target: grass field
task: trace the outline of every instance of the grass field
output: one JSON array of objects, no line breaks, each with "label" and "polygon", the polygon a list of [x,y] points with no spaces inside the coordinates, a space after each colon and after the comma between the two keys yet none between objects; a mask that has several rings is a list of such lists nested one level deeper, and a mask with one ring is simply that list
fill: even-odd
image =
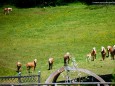
[{"label": "grass field", "polygon": [[[73,58],[74,56],[78,64],[79,68],[84,68],[88,69],[97,74],[106,74],[115,73],[115,59],[114,61],[109,58],[108,58],[104,61],[99,61],[101,60],[101,56],[100,52],[101,50],[101,46],[107,47],[109,45],[113,46],[115,43],[115,6],[109,5],[111,6],[88,6],[80,4],[70,4],[66,6],[47,7],[43,8],[35,8],[21,9],[13,7],[13,12],[12,12],[8,15],[4,15],[3,12],[2,8],[0,8],[0,76],[8,76],[17,75],[16,70],[16,62],[19,61],[22,63],[22,75],[28,75],[27,71],[26,70],[26,63],[32,61],[36,58],[38,60],[36,70],[33,74],[37,74],[40,69],[42,76],[42,81],[44,82],[47,77],[54,71],[58,69],[63,66],[63,56],[66,52],[70,52]],[[95,48],[96,46],[97,54],[97,59],[93,62],[87,63],[85,59],[86,54],[90,52],[94,46]],[[46,70],[48,69],[48,65],[47,61],[49,57],[54,57],[55,61],[54,65],[52,70]]]}]

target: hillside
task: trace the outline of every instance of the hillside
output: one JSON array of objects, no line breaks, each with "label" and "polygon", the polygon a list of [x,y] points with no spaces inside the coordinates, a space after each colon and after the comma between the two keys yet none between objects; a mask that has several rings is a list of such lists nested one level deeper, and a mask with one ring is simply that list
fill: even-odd
[{"label": "hillside", "polygon": [[[38,60],[36,70],[33,74],[37,74],[40,69],[41,72],[43,81],[54,71],[59,68],[63,66],[63,56],[66,52],[70,52],[71,56],[75,58],[77,63],[80,68],[85,68],[90,70],[97,74],[107,74],[114,73],[115,67],[115,59],[114,61],[110,59],[110,56],[108,59],[107,57],[105,61],[100,61],[101,59],[101,46],[107,47],[109,45],[113,46],[115,43],[115,6],[109,5],[111,6],[88,6],[80,4],[72,4],[65,6],[47,7],[41,8],[37,8],[21,9],[13,7],[13,11],[8,15],[4,15],[2,11],[2,8],[0,8],[0,62],[0,76],[6,76],[17,75],[16,70],[16,62],[19,61],[22,63],[22,75],[28,75],[26,68],[26,63],[32,61],[36,58]],[[94,46],[95,48],[96,46],[97,54],[97,59],[93,62],[87,63],[86,60],[86,54],[90,52]],[[48,68],[48,64],[47,62],[49,57],[54,57],[55,61],[54,62],[53,70],[47,70]]]}]

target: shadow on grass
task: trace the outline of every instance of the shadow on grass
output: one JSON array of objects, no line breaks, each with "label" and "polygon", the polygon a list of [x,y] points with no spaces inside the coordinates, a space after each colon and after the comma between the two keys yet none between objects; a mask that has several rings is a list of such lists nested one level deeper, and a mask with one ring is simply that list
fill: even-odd
[{"label": "shadow on grass", "polygon": [[101,9],[105,7],[107,7],[107,5],[90,5],[85,8],[86,9],[93,10],[97,9]]}]

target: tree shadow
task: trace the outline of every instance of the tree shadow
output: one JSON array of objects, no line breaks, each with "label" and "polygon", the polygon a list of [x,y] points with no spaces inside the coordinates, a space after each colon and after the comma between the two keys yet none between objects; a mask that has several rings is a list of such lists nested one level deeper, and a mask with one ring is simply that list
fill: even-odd
[{"label": "tree shadow", "polygon": [[89,5],[84,9],[95,10],[97,9],[101,9],[107,6],[105,5]]}]

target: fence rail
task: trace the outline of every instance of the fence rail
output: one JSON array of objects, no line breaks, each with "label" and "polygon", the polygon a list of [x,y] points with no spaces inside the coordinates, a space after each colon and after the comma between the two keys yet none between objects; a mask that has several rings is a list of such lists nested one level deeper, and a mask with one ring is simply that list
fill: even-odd
[{"label": "fence rail", "polygon": [[0,85],[11,84],[17,84],[30,83],[40,83],[40,73],[37,75],[33,75],[25,76],[21,76],[21,74],[20,74],[17,76],[10,76],[4,77],[0,77]]},{"label": "fence rail", "polygon": [[0,85],[5,86],[58,86],[62,85],[60,86],[64,85],[63,86],[67,85],[71,86],[76,85],[74,86],[78,85],[83,86],[81,85],[85,86],[84,85],[90,86],[88,85],[93,86],[97,86],[95,85],[100,86],[103,84],[104,85],[115,86],[115,82],[77,82],[75,83],[27,83],[13,84],[0,84]]},{"label": "fence rail", "polygon": [[23,76],[22,77],[20,73],[18,76],[1,77],[0,78],[0,86],[63,86],[61,85],[65,86],[69,85],[70,86],[76,85],[74,86],[78,85],[77,86],[79,85],[82,86],[86,85],[89,86],[103,86],[101,85],[106,86],[107,85],[111,86],[115,86],[115,82],[74,82],[60,83],[61,82],[57,83],[58,82],[54,83],[40,83],[41,74],[42,73],[38,72],[38,75]]}]

